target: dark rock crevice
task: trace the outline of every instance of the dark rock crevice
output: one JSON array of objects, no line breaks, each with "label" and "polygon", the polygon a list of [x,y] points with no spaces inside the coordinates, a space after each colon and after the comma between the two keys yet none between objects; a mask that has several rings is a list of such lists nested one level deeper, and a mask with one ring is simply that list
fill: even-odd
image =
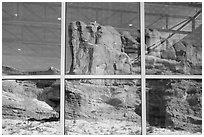
[{"label": "dark rock crevice", "polygon": [[[202,112],[201,107],[202,109],[201,97],[202,93],[201,92],[201,81],[191,80],[148,80],[147,83],[148,90],[147,93],[147,119],[150,125],[155,126],[169,128],[174,129],[187,130],[191,132],[201,132],[202,126]],[[136,108],[135,112],[139,114],[138,112],[141,111],[141,105],[137,107]]]}]

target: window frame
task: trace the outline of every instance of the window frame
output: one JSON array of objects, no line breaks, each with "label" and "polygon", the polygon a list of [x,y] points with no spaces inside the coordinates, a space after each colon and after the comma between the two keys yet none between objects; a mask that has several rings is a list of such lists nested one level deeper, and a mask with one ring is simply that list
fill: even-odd
[{"label": "window frame", "polygon": [[145,63],[145,2],[139,2],[140,13],[140,20],[141,40],[141,74],[139,75],[71,75],[65,74],[66,60],[66,9],[66,4],[69,2],[61,2],[61,59],[60,70],[61,70],[59,75],[10,75],[2,76],[2,80],[19,79],[59,79],[60,81],[60,124],[61,134],[65,136],[65,116],[64,118],[65,110],[65,80],[74,79],[140,79],[141,81],[141,89],[142,99],[141,97],[142,105],[142,116],[141,127],[142,135],[146,135],[147,134],[146,127],[147,127],[146,120],[146,82],[147,79],[201,79],[202,81],[202,75],[150,75],[146,74]]}]

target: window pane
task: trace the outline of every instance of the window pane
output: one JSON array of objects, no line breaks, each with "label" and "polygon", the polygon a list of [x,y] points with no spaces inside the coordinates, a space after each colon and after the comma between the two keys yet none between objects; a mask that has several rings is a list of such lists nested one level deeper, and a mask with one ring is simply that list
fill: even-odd
[{"label": "window pane", "polygon": [[126,74],[140,74],[140,53],[139,36],[140,38],[139,30],[140,26],[139,17],[139,3],[116,3],[110,2],[106,3],[98,2],[96,3],[92,2],[78,3],[80,2],[75,3],[67,2],[67,33],[66,48],[67,54],[66,59],[66,70],[67,74],[109,75]]},{"label": "window pane", "polygon": [[94,134],[95,135],[117,135],[121,134],[126,135],[130,135],[141,134],[141,111],[135,111],[135,107],[141,103],[141,84],[140,80],[134,80],[130,79],[126,80],[112,79],[82,79],[78,80],[66,80],[65,103],[65,134],[71,135],[75,134],[80,135]]},{"label": "window pane", "polygon": [[174,79],[147,79],[147,117],[148,124],[147,130],[148,134],[154,134],[158,135],[165,134],[173,134],[177,135],[184,134],[202,134],[202,80]]},{"label": "window pane", "polygon": [[25,80],[2,80],[2,135],[31,135],[60,134],[60,123],[59,119],[60,105],[60,91],[59,80],[48,80],[50,79],[44,80],[29,80],[23,79]]},{"label": "window pane", "polygon": [[61,3],[32,3],[28,2],[22,3],[8,2],[2,2],[2,40],[3,74],[11,75],[12,74],[25,74],[32,75],[39,74],[37,75],[55,74],[59,74],[60,66],[60,45],[61,38],[60,34],[61,30],[60,22],[61,18]]},{"label": "window pane", "polygon": [[201,75],[202,73],[202,11],[201,13],[202,7],[202,3],[177,3],[167,2],[165,3],[145,3],[145,23],[146,31],[145,29],[146,37],[145,35],[146,43],[146,52],[147,50],[146,59],[146,74],[155,74],[159,75],[166,74],[170,74]]}]

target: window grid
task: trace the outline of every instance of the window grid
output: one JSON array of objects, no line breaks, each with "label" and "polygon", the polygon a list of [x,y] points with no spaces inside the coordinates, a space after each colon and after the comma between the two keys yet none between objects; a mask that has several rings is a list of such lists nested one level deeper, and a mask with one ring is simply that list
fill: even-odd
[{"label": "window grid", "polygon": [[[141,75],[64,75],[65,79],[77,79],[87,78],[95,79],[93,78],[102,79],[134,79],[140,79],[142,78]],[[61,77],[61,75],[5,75],[7,76],[2,76],[2,79],[6,80],[13,79],[60,79]],[[145,75],[145,78],[148,79],[180,79],[202,79],[202,75]]]},{"label": "window grid", "polygon": [[146,135],[146,84],[145,73],[146,75],[145,66],[145,18],[144,14],[145,16],[144,6],[144,2],[141,2],[140,5],[140,23],[141,41],[140,45],[141,49],[141,90],[142,98],[141,96],[142,106],[142,113],[141,111],[142,115],[141,128],[142,135]]},{"label": "window grid", "polygon": [[65,79],[117,79],[141,79],[141,83],[142,101],[142,128],[141,126],[142,135],[146,135],[146,83],[146,79],[202,79],[202,75],[146,75],[145,70],[145,15],[144,2],[140,2],[140,18],[141,38],[141,75],[66,75],[65,72],[65,61],[66,52],[65,54],[66,32],[66,3],[62,1],[61,6],[61,63],[60,68],[61,66],[61,71],[60,75],[12,75],[8,75],[2,76],[2,80],[17,79],[60,79],[60,98],[61,96],[60,103],[60,118],[61,134],[64,135],[65,121],[64,117],[64,113],[65,91]]},{"label": "window grid", "polygon": [[67,3],[63,2],[61,4],[61,70],[60,75],[61,73],[60,78],[60,119],[61,133],[63,136],[65,132],[64,131],[65,120],[64,115],[65,111],[64,107],[65,105],[64,101],[65,103],[65,58],[66,54],[65,52],[66,48],[65,47],[66,39],[65,35],[66,37],[66,13],[65,15],[66,11],[66,4]]}]

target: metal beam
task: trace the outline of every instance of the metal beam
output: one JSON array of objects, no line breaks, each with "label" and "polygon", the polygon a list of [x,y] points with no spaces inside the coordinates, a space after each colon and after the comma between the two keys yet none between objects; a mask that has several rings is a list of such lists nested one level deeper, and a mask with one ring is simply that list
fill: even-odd
[{"label": "metal beam", "polygon": [[[179,30],[181,31],[168,29],[154,28],[157,30],[161,32],[173,33],[182,34],[189,34],[193,32],[190,31],[183,31]],[[114,27],[116,30],[121,31],[127,31],[134,32],[138,29],[136,28],[131,29],[129,28],[124,28]]]},{"label": "metal beam", "polygon": [[[130,13],[139,14],[139,11],[127,10],[115,9],[111,9],[103,7],[104,8],[96,7],[90,7],[86,6],[88,7],[83,6],[69,5],[68,9],[69,8],[71,8],[79,10],[80,9],[88,9],[105,11],[119,12],[124,13]],[[162,16],[176,18],[188,18],[192,16],[188,16],[174,15],[163,14],[157,13],[145,13],[145,15],[156,16]]]},{"label": "metal beam", "polygon": [[186,22],[191,18],[187,18],[189,19],[186,19],[173,26],[170,28],[169,29],[171,30],[179,26],[185,22]]},{"label": "metal beam", "polygon": [[167,14],[155,13],[145,13],[145,16],[149,15],[150,16],[159,16],[164,17],[177,18],[182,19],[189,18],[192,16],[188,16],[176,15],[171,15]]},{"label": "metal beam", "polygon": [[202,8],[202,3],[200,2],[148,2],[144,4],[160,5],[166,5],[179,6],[183,6],[197,8]]},{"label": "metal beam", "polygon": [[29,41],[17,39],[4,38],[3,40],[2,38],[2,42],[5,43],[13,43],[26,44],[41,45],[47,45],[52,47],[53,46],[57,46],[55,45],[60,46],[60,43],[56,43],[52,41],[39,41],[41,42],[37,41],[33,41],[29,40]]},{"label": "metal beam", "polygon": [[61,26],[59,21],[59,23],[44,22],[30,21],[22,21],[12,20],[8,21],[8,20],[6,21],[2,20],[2,25],[5,26],[3,25],[8,25],[23,26],[27,26],[38,27],[49,28],[54,29],[52,28],[56,29],[60,29]]},{"label": "metal beam", "polygon": [[154,28],[157,30],[161,32],[173,33],[182,34],[189,34],[193,32],[190,31],[183,31],[179,30],[178,32],[178,30],[174,30],[166,29]]},{"label": "metal beam", "polygon": [[23,4],[22,3],[29,5],[38,5],[43,6],[41,5],[47,6],[60,7],[61,7],[61,2],[17,2],[19,3]]},{"label": "metal beam", "polygon": [[[188,24],[192,21],[192,19],[197,17],[198,16],[202,13],[202,10],[200,10],[191,18],[190,18],[187,22],[177,29],[177,31],[181,31],[181,29],[182,29]],[[161,42],[153,44],[153,45],[148,48],[151,50],[155,48],[160,45],[160,44],[164,42],[176,34],[176,32],[175,32],[170,35],[165,39]]]},{"label": "metal beam", "polygon": [[[189,7],[202,8],[202,3],[200,2],[147,2],[144,4],[153,4],[160,5],[158,4],[162,5],[166,5],[181,6],[185,6]],[[41,3],[37,2],[26,2],[26,4],[39,5],[54,6],[61,6],[61,3],[59,2],[39,2]]]},{"label": "metal beam", "polygon": [[74,5],[69,5],[68,8],[81,9],[90,9],[94,10],[109,11],[117,12],[130,13],[137,13],[138,15],[138,12],[136,11],[125,10],[117,9],[113,9],[102,7],[104,8],[96,7],[82,6],[76,5],[78,6]]}]

